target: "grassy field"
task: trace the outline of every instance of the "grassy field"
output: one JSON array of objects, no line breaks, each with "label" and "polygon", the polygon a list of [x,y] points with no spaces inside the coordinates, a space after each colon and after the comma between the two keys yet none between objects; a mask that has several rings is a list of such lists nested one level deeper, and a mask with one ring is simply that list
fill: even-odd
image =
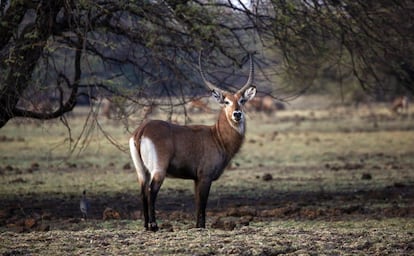
[{"label": "grassy field", "polygon": [[[195,229],[193,183],[187,180],[167,179],[161,189],[157,203],[157,212],[161,229],[158,233],[144,232],[136,175],[126,148],[130,131],[139,123],[131,119],[127,130],[119,121],[99,119],[101,127],[93,130],[83,129],[85,117],[80,109],[69,119],[70,131],[59,121],[41,122],[14,120],[0,130],[0,254],[5,255],[275,255],[283,254],[292,255],[414,255],[414,114],[394,115],[383,105],[373,105],[356,109],[348,107],[319,107],[306,108],[292,103],[287,110],[268,115],[261,113],[249,113],[246,140],[242,149],[219,180],[213,183],[207,211],[207,229]],[[78,204],[84,189],[91,203],[91,214],[87,220],[82,219]],[[193,123],[213,124],[216,114],[191,113]],[[119,144],[119,149],[110,143],[99,128]],[[160,113],[155,113],[153,118],[166,118]]]}]

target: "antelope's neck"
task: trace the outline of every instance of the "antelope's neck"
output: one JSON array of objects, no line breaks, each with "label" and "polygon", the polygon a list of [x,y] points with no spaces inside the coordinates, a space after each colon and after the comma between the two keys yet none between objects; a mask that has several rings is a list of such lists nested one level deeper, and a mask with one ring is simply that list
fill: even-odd
[{"label": "antelope's neck", "polygon": [[233,124],[226,116],[226,115],[223,109],[219,115],[218,121],[213,128],[220,146],[227,154],[229,156],[229,160],[238,152],[244,140],[245,128],[245,122],[246,121],[242,120],[243,123],[239,123],[238,125]]}]

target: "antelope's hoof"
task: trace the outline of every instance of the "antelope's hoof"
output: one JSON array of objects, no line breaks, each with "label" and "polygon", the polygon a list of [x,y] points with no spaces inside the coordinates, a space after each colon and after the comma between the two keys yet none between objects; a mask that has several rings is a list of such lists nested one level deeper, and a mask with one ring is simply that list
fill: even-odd
[{"label": "antelope's hoof", "polygon": [[157,223],[154,222],[150,224],[149,230],[155,232],[159,230]]}]

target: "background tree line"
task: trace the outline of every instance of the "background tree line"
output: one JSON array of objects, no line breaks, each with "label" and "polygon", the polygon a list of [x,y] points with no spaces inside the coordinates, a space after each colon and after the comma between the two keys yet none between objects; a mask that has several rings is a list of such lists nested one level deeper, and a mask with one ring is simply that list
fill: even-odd
[{"label": "background tree line", "polygon": [[0,9],[0,128],[14,117],[25,117],[43,119],[62,117],[82,101],[105,95],[115,95],[121,103],[131,102],[137,106],[151,105],[156,100],[158,104],[179,105],[204,92],[197,67],[199,53],[203,49],[203,64],[212,81],[224,88],[244,83],[249,53],[253,53],[257,70],[255,81],[261,91],[287,99],[308,90],[327,92],[339,91],[344,94],[361,88],[379,98],[385,98],[399,93],[414,93],[414,3],[410,1],[399,1],[281,0],[254,0],[250,2],[235,0],[164,0],[128,1],[18,0],[1,0]]}]

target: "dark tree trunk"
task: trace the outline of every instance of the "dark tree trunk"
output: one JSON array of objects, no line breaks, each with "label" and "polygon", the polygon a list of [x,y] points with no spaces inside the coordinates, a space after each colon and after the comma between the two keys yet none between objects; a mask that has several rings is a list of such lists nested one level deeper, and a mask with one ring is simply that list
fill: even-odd
[{"label": "dark tree trunk", "polygon": [[[0,42],[2,46],[6,45],[10,40],[16,40],[15,44],[7,61],[8,69],[4,78],[0,90],[0,128],[7,124],[9,120],[15,117],[27,117],[41,119],[49,119],[56,118],[73,109],[76,104],[77,89],[81,74],[80,65],[81,47],[83,44],[83,38],[78,36],[78,40],[75,57],[75,76],[74,83],[70,84],[69,79],[62,75],[68,87],[72,89],[69,99],[64,104],[61,99],[60,108],[52,113],[40,113],[18,108],[17,105],[24,92],[29,86],[32,79],[33,72],[39,60],[42,56],[47,41],[53,34],[57,15],[63,6],[62,1],[43,1],[38,5],[35,23],[31,28],[29,36],[21,31],[19,37],[11,39],[12,33],[10,26],[6,27],[0,27],[0,31],[5,33]],[[7,12],[10,15],[17,15],[12,20],[18,24],[22,19],[26,12],[27,6],[16,5],[9,7],[12,9]],[[6,63],[2,62],[3,66]]]}]

